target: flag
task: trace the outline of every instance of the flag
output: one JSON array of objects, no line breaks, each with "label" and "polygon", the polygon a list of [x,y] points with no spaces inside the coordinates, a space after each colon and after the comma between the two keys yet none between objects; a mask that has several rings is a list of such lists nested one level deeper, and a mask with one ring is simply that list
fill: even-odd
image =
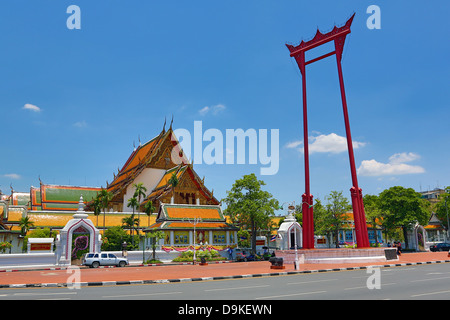
[{"label": "flag", "polygon": [[270,240],[272,243],[272,241],[276,241],[277,237],[277,235],[273,235]]}]

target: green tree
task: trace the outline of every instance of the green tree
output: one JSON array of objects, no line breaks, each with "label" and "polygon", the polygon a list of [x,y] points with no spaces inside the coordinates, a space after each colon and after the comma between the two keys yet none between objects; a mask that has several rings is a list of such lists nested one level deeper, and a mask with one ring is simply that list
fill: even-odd
[{"label": "green tree", "polygon": [[375,243],[378,244],[377,230],[377,226],[381,226],[383,225],[382,212],[380,208],[380,204],[379,197],[375,195],[366,194],[363,198],[364,207],[365,211],[366,219],[371,224],[374,231],[375,239]]},{"label": "green tree", "polygon": [[37,227],[37,228],[29,232],[24,238],[22,249],[22,251],[27,251],[27,246],[28,238],[55,238],[59,232],[55,230],[51,231],[48,227],[43,228]]},{"label": "green tree", "polygon": [[147,233],[147,237],[151,238],[152,239],[151,243],[152,251],[152,260],[156,260],[156,250],[157,244],[159,240],[164,238],[165,235],[163,231],[159,230],[153,230]]},{"label": "green tree", "polygon": [[107,229],[104,234],[104,238],[105,238],[102,244],[102,250],[109,251],[118,251],[122,250],[122,243],[125,241],[129,242],[129,236],[122,226],[114,226]]},{"label": "green tree", "polygon": [[450,216],[450,187],[446,187],[445,189],[445,193],[439,195],[438,202],[435,204],[434,209],[435,212],[437,217],[441,220],[442,224],[444,225],[448,232],[449,228],[448,224],[448,220]]},{"label": "green tree", "polygon": [[348,199],[344,197],[342,191],[331,191],[330,195],[326,197],[327,201],[326,208],[328,219],[327,219],[331,226],[330,226],[335,238],[336,247],[339,247],[339,239],[338,241],[339,230],[348,228],[345,224],[347,222],[347,218],[346,213],[351,210],[351,206],[348,201]]},{"label": "green tree", "polygon": [[241,229],[237,232],[238,242],[238,246],[242,248],[246,248],[250,247],[250,233],[246,230]]},{"label": "green tree", "polygon": [[151,214],[157,209],[154,206],[152,201],[150,200],[148,200],[144,205],[144,212],[147,214],[148,218],[148,226],[150,226],[150,218]]},{"label": "green tree", "polygon": [[268,217],[274,216],[274,211],[279,208],[279,204],[277,200],[273,198],[270,193],[261,189],[261,186],[265,185],[264,181],[257,179],[256,175],[253,173],[248,175],[244,175],[242,179],[236,180],[230,191],[227,191],[227,197],[223,200],[227,206],[225,214],[229,215],[233,222],[250,228],[252,241],[251,240],[252,254],[256,254],[256,239],[257,231],[271,229],[268,225]]},{"label": "green tree", "polygon": [[112,193],[107,191],[107,190],[102,188],[99,194],[100,201],[101,205],[101,207],[103,210],[103,230],[105,230],[105,220],[106,210],[108,207],[110,200],[111,202],[112,197]]},{"label": "green tree", "polygon": [[22,217],[19,221],[19,226],[21,229],[21,235],[24,236],[26,235],[29,229],[33,226],[34,226],[34,223],[30,220],[29,216],[25,216],[27,217]]},{"label": "green tree", "polygon": [[96,215],[97,219],[96,226],[98,229],[98,218],[101,212],[102,207],[101,203],[101,199],[98,193],[97,192],[97,196],[93,199],[92,206],[93,212],[95,217]]},{"label": "green tree", "polygon": [[380,193],[379,197],[380,205],[380,209],[385,212],[384,218],[386,221],[386,226],[392,229],[399,227],[402,229],[406,247],[408,248],[408,243],[407,232],[416,222],[422,225],[426,225],[430,219],[429,205],[427,201],[421,198],[421,194],[416,192],[413,188],[406,188],[399,186],[394,186]]},{"label": "green tree", "polygon": [[[176,186],[178,185],[179,181],[177,177],[176,173],[173,173],[171,177],[168,182],[172,187],[172,196],[174,199],[174,191]],[[175,200],[174,201],[175,203]]]},{"label": "green tree", "polygon": [[[329,238],[328,243],[331,244],[330,235],[333,227],[330,220],[330,216],[325,206],[323,205],[321,200],[317,198],[314,201],[313,211],[314,219],[314,231],[315,235],[325,236]],[[301,210],[303,206],[298,206],[298,209]],[[297,220],[300,221],[302,220]]]},{"label": "green tree", "polygon": [[139,218],[135,218],[135,210],[139,205],[138,201],[135,197],[131,197],[133,198],[128,199],[127,207],[131,207],[132,209],[132,214],[131,216],[127,218],[123,218],[123,221],[126,221],[126,223],[131,229],[132,236],[133,242],[133,246],[134,244],[134,240],[133,233],[134,235],[135,226],[137,226],[139,222]]},{"label": "green tree", "polygon": [[134,189],[135,187],[134,198],[135,196],[137,198],[139,205],[141,201],[141,197],[144,198],[145,198],[146,194],[144,193],[147,192],[147,188],[144,186],[142,182],[137,184],[135,183],[132,185]]},{"label": "green tree", "polygon": [[[146,194],[144,193],[148,190],[147,189],[143,184],[142,182],[137,184],[136,183],[132,184],[135,189],[134,196],[132,197],[137,198],[137,204],[136,208],[137,210],[140,206],[141,201],[141,197],[145,198]],[[137,233],[139,237],[140,222],[140,219],[138,219],[137,229]]]}]

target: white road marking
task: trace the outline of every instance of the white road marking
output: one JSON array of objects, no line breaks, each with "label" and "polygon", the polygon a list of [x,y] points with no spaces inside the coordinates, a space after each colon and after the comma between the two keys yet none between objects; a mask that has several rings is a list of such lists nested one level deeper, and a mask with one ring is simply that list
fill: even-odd
[{"label": "white road marking", "polygon": [[180,294],[183,292],[159,292],[161,293],[156,293],[138,294],[121,295],[105,296],[101,296],[104,298],[124,297],[131,297],[146,296],[163,295]]},{"label": "white road marking", "polygon": [[298,293],[292,294],[278,295],[274,296],[258,297],[254,298],[257,300],[262,299],[268,299],[281,298],[294,296],[307,295],[313,294],[324,293],[328,291],[316,291],[314,292],[310,292]]},{"label": "white road marking", "polygon": [[211,291],[220,291],[233,290],[250,289],[255,288],[268,287],[271,285],[260,285],[258,286],[252,286],[240,287],[222,288],[211,289],[207,289],[203,290],[206,292]]},{"label": "white road marking", "polygon": [[432,295],[446,293],[450,293],[450,290],[446,290],[448,291],[441,291],[435,292],[425,293],[421,294],[411,295],[411,297],[417,297],[421,296]]},{"label": "white road marking", "polygon": [[287,283],[287,285],[306,284],[309,283],[326,282],[331,281],[336,281],[340,279],[326,279],[324,280],[313,280],[309,281],[297,282]]}]

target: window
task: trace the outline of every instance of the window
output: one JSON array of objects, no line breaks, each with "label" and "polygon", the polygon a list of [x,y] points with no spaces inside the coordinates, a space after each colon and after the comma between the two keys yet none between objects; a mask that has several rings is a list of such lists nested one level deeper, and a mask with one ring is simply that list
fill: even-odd
[{"label": "window", "polygon": [[115,258],[117,257],[113,254],[108,254],[108,257],[111,258]]},{"label": "window", "polygon": [[107,254],[106,253],[102,253],[101,256],[101,258],[107,258]]}]

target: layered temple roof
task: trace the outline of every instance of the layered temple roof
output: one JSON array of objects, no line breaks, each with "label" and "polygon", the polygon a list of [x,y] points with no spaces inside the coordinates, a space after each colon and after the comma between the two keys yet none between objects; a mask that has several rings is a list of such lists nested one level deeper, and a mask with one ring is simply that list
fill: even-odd
[{"label": "layered temple roof", "polygon": [[149,231],[157,229],[162,230],[189,229],[194,229],[194,219],[196,219],[195,228],[198,230],[212,229],[217,230],[238,230],[238,228],[230,224],[228,224],[226,218],[223,214],[220,205],[193,205],[171,204],[166,204],[162,203],[157,214],[156,222],[144,231]]},{"label": "layered temple roof", "polygon": [[204,179],[200,179],[184,154],[178,141],[173,132],[172,126],[166,132],[164,128],[159,135],[142,145],[139,145],[131,154],[123,166],[114,177],[113,181],[107,185],[107,190],[113,194],[112,204],[120,204],[125,205],[124,198],[128,187],[132,185],[140,175],[143,175],[145,169],[152,169],[165,170],[160,178],[147,189],[148,195],[141,204],[141,206],[151,199],[157,207],[160,202],[166,201],[172,194],[173,188],[169,181],[174,173],[177,177],[179,184],[175,189],[179,190],[178,198],[176,202],[192,202],[193,195],[202,197],[203,202],[209,204],[218,204],[219,202],[213,195],[204,185]]}]

